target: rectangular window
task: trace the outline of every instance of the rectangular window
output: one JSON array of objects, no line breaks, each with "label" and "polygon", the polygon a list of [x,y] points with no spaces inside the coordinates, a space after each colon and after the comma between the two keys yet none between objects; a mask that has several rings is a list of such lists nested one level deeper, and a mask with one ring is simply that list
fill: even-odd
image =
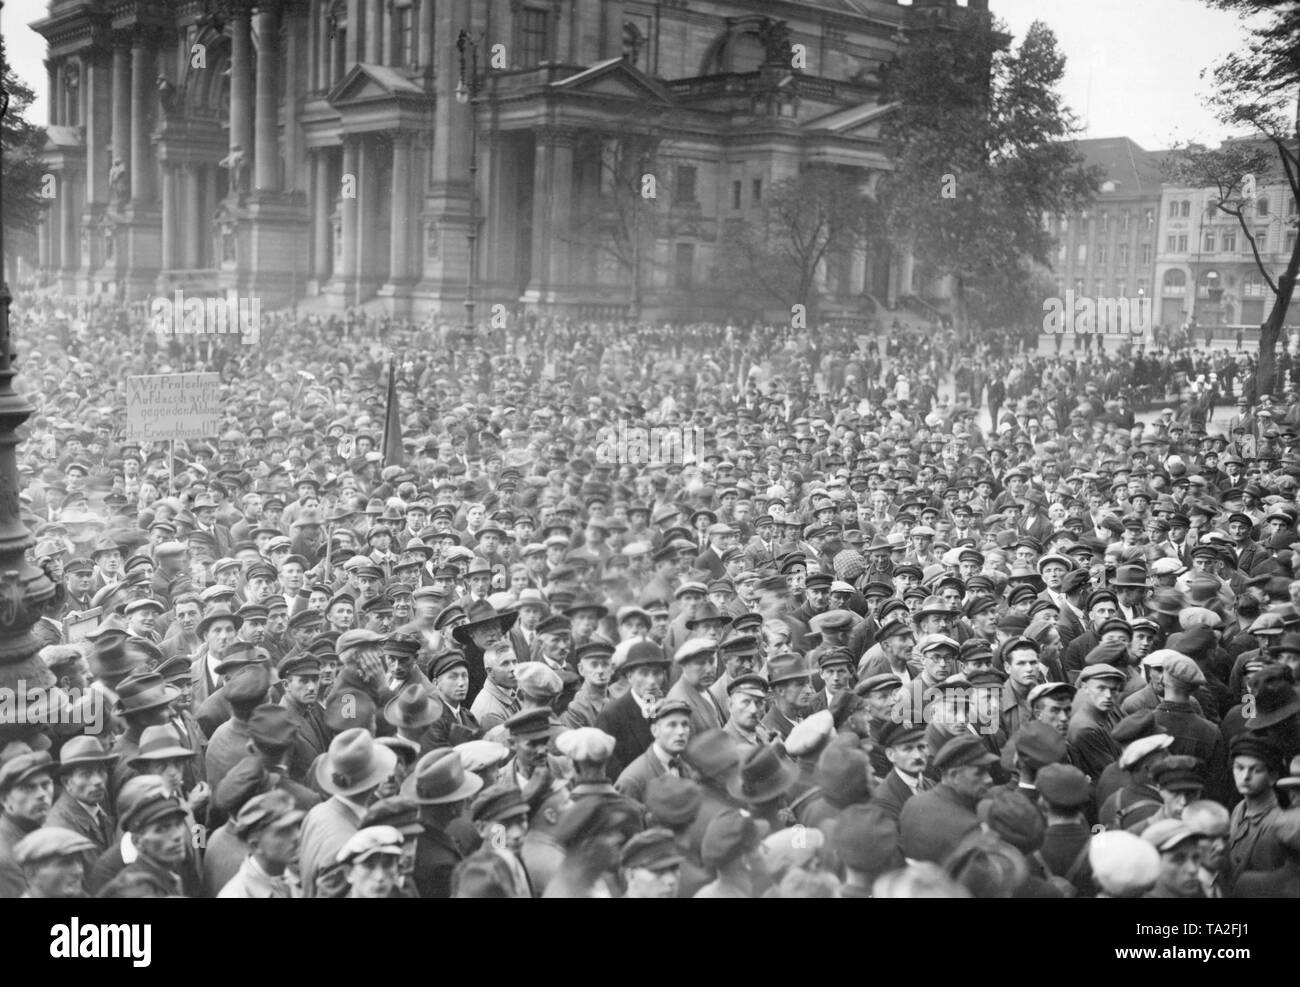
[{"label": "rectangular window", "polygon": [[1101,277],[1094,278],[1093,289],[1093,298],[1102,298],[1105,294],[1105,279]]},{"label": "rectangular window", "polygon": [[1171,200],[1169,204],[1169,218],[1175,218],[1178,216],[1179,205],[1177,201]]},{"label": "rectangular window", "polygon": [[1144,226],[1147,231],[1151,231],[1154,227],[1154,210],[1150,209],[1144,210]]},{"label": "rectangular window", "polygon": [[1121,232],[1128,232],[1130,223],[1130,211],[1126,209],[1121,211],[1120,218],[1120,226]]},{"label": "rectangular window", "polygon": [[1211,253],[1215,252],[1216,248],[1216,237],[1214,231],[1207,231],[1204,235],[1204,252]]},{"label": "rectangular window", "polygon": [[1190,217],[1190,200],[1186,200],[1181,203],[1180,213],[1181,217]]},{"label": "rectangular window", "polygon": [[1104,244],[1098,244],[1096,250],[1096,263],[1099,265],[1105,265],[1107,262],[1107,246]]},{"label": "rectangular window", "polygon": [[536,67],[547,59],[548,51],[547,41],[548,27],[548,11],[525,8],[520,13],[520,29],[521,65],[526,68]]},{"label": "rectangular window", "polygon": [[1235,231],[1225,231],[1223,237],[1223,243],[1222,250],[1229,253],[1236,252],[1237,242],[1237,236]]},{"label": "rectangular window", "polygon": [[1077,244],[1076,253],[1076,264],[1083,265],[1087,263],[1087,244],[1083,243]]},{"label": "rectangular window", "polygon": [[1122,243],[1117,246],[1117,260],[1120,265],[1125,266],[1129,263],[1130,250],[1128,243]]},{"label": "rectangular window", "polygon": [[1269,214],[1269,202],[1266,197],[1262,197],[1257,200],[1256,207],[1257,215],[1264,216]]},{"label": "rectangular window", "polygon": [[1183,253],[1187,252],[1188,246],[1188,235],[1184,234],[1180,234],[1177,239],[1177,252]]},{"label": "rectangular window", "polygon": [[742,208],[742,199],[743,183],[740,179],[732,182],[732,210],[738,210]]},{"label": "rectangular window", "polygon": [[1153,249],[1152,245],[1148,243],[1141,244],[1141,263],[1144,265],[1150,265],[1153,261]]},{"label": "rectangular window", "polygon": [[1099,216],[1099,228],[1100,232],[1105,233],[1109,231],[1109,222],[1110,214],[1107,212],[1102,212]]},{"label": "rectangular window", "polygon": [[1177,247],[1177,236],[1173,234],[1167,235],[1167,252],[1175,252]]},{"label": "rectangular window", "polygon": [[752,181],[752,200],[755,205],[761,203],[762,197],[762,190],[763,182],[761,178],[754,178]]},{"label": "rectangular window", "polygon": [[1290,255],[1294,250],[1297,238],[1297,231],[1291,230],[1286,235],[1286,253]]},{"label": "rectangular window", "polygon": [[1257,228],[1254,233],[1254,237],[1256,242],[1257,248],[1261,254],[1268,252],[1268,228]]},{"label": "rectangular window", "polygon": [[674,286],[679,289],[688,289],[692,287],[694,258],[695,248],[693,244],[677,244],[675,255]]},{"label": "rectangular window", "polygon": [[674,204],[694,204],[696,200],[696,167],[687,165],[676,166],[674,192]]},{"label": "rectangular window", "polygon": [[1116,281],[1116,287],[1115,296],[1118,297],[1123,298],[1127,297],[1127,282],[1125,278],[1118,278]]}]

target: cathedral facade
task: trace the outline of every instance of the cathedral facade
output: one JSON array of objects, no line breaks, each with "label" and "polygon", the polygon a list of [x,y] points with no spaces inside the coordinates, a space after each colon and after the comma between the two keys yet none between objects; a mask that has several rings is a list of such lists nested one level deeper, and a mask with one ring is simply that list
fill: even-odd
[{"label": "cathedral facade", "polygon": [[[51,0],[48,16],[33,27],[48,40],[49,122],[45,158],[59,190],[39,232],[39,264],[65,293],[144,299],[158,294],[238,291],[275,306],[312,298],[334,308],[373,303],[400,317],[460,319],[472,298],[479,319],[504,310],[611,319],[634,312],[682,318],[725,315],[729,301],[718,283],[719,244],[729,223],[756,219],[773,184],[810,166],[849,170],[868,188],[890,164],[882,139],[879,69],[891,57],[909,17],[961,15],[953,0],[788,0],[171,0]],[[898,250],[865,248],[827,261],[822,279],[826,295],[849,312],[868,294],[883,302],[911,291],[911,266]]]}]

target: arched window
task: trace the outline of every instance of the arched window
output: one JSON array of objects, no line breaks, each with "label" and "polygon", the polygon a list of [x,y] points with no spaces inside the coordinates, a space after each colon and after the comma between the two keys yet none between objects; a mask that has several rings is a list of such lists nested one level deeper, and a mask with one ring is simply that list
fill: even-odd
[{"label": "arched window", "polygon": [[1171,269],[1165,272],[1162,282],[1164,295],[1181,295],[1185,293],[1186,287],[1186,273],[1180,269]]},{"label": "arched window", "polygon": [[622,50],[623,58],[630,64],[636,67],[641,52],[645,44],[645,40],[637,26],[633,22],[629,21],[623,24],[623,43]]}]

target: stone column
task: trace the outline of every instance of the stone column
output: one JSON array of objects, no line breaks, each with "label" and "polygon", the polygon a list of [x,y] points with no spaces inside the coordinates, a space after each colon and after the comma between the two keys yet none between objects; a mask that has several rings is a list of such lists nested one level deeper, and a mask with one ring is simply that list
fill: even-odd
[{"label": "stone column", "polygon": [[380,11],[382,37],[381,38],[381,64],[392,67],[396,59],[395,50],[395,31],[396,13],[392,5],[392,0],[377,0]]},{"label": "stone column", "polygon": [[383,0],[370,0],[366,5],[366,13],[365,62],[372,64],[377,64],[381,61],[382,47]]},{"label": "stone column", "polygon": [[203,214],[203,190],[204,170],[202,165],[191,163],[186,168],[184,183],[186,205],[183,211],[183,223],[186,231],[184,253],[184,267],[191,270],[199,268],[202,263],[202,239],[203,233],[210,223],[210,218]]},{"label": "stone column", "polygon": [[279,57],[278,45],[279,19],[277,7],[270,3],[263,3],[256,11],[256,25],[258,37],[256,91],[256,138],[254,188],[258,191],[277,191],[281,188],[278,133],[279,88],[278,83]]},{"label": "stone column", "polygon": [[566,240],[572,198],[574,134],[558,128],[544,127],[536,131],[537,143],[534,161],[534,206],[532,280],[536,290],[549,292],[567,280],[569,245]]},{"label": "stone column", "polygon": [[327,149],[318,149],[312,156],[312,166],[314,171],[313,192],[314,224],[314,276],[317,281],[323,283],[329,278],[333,259],[333,237],[330,217],[337,190],[330,182],[330,164]]},{"label": "stone column", "polygon": [[60,88],[60,74],[54,60],[47,58],[44,62],[47,73],[47,89],[48,99],[47,118],[49,125],[54,126],[62,124],[61,118],[62,106]]},{"label": "stone column", "polygon": [[[605,59],[621,57],[623,49],[623,0],[605,0],[601,5],[601,15],[603,19],[601,34],[601,45],[600,58]],[[647,70],[648,58],[641,67]]]},{"label": "stone column", "polygon": [[83,86],[86,92],[85,132],[86,158],[86,200],[88,204],[105,202],[108,197],[107,179],[109,163],[105,157],[111,121],[111,84],[109,67],[103,59],[90,54],[85,61],[85,78]]},{"label": "stone column", "polygon": [[389,282],[393,284],[406,282],[409,277],[409,260],[408,255],[413,214],[410,186],[412,139],[410,133],[398,131],[392,134],[393,148],[393,160],[391,186],[390,223],[390,259]]},{"label": "stone column", "polygon": [[343,140],[343,170],[342,181],[347,182],[351,177],[350,188],[344,188],[344,192],[352,191],[351,197],[345,194],[341,203],[342,236],[343,240],[342,253],[335,276],[349,291],[357,269],[358,211],[358,200],[356,196],[359,191],[361,138],[357,135],[344,135]]},{"label": "stone column", "polygon": [[125,40],[115,43],[112,60],[112,162],[121,160],[128,168],[132,168],[131,117],[131,100],[130,93],[131,77],[130,50]]},{"label": "stone column", "polygon": [[177,235],[177,225],[176,164],[164,161],[161,165],[161,208],[162,212],[161,245],[161,266],[164,271],[178,268]]},{"label": "stone column", "polygon": [[361,0],[347,0],[347,21],[348,27],[344,55],[344,64],[335,77],[340,77],[348,71],[354,63],[360,60],[363,53],[359,45],[361,17]]},{"label": "stone column", "polygon": [[234,13],[232,20],[232,39],[230,101],[230,150],[241,149],[247,164],[253,156],[252,99],[250,80],[252,65],[250,27],[250,21],[247,7],[241,6]]},{"label": "stone column", "polygon": [[296,139],[298,104],[296,97],[296,87],[299,63],[305,58],[309,58],[311,47],[301,42],[304,15],[301,10],[291,10],[289,14],[289,29],[285,32],[286,42],[284,76],[287,83],[287,90],[284,100],[284,175],[281,185],[284,189],[291,190],[302,188],[301,161],[299,146]]},{"label": "stone column", "polygon": [[37,229],[38,237],[38,266],[43,270],[48,270],[50,266],[51,241],[50,228],[53,221],[53,213],[48,211],[38,225]]},{"label": "stone column", "polygon": [[149,37],[142,32],[135,35],[132,45],[132,78],[131,123],[132,156],[130,176],[133,202],[143,205],[152,202],[155,194],[154,181],[154,158],[151,140],[149,111],[153,97],[156,77],[154,52]]},{"label": "stone column", "polygon": [[80,267],[80,241],[78,227],[78,219],[80,212],[78,205],[77,176],[73,170],[67,169],[61,177],[65,180],[60,183],[62,193],[59,198],[59,218],[61,225],[60,237],[61,243],[61,268],[71,273]]},{"label": "stone column", "polygon": [[306,50],[306,88],[308,93],[316,90],[318,86],[320,39],[325,32],[323,22],[323,11],[319,0],[310,0],[306,16],[308,34]]},{"label": "stone column", "polygon": [[421,73],[427,77],[432,74],[434,59],[434,47],[435,27],[434,9],[436,0],[418,0],[418,31],[417,54],[418,65]]}]

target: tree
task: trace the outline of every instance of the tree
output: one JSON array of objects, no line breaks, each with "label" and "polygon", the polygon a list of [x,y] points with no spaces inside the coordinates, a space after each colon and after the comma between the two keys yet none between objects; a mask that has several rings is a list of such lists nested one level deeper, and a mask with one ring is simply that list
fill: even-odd
[{"label": "tree", "polygon": [[587,139],[598,144],[601,196],[585,198],[579,202],[564,241],[610,259],[626,278],[633,317],[637,315],[647,271],[654,266],[654,244],[663,237],[698,233],[684,217],[673,218],[669,204],[671,197],[670,156],[664,152],[664,133],[670,121],[667,110],[643,109],[634,116],[625,117],[612,131],[589,133]]},{"label": "tree", "polygon": [[894,170],[883,178],[878,191],[894,241],[909,244],[925,275],[953,277],[956,326],[968,332],[970,313],[985,325],[1000,312],[1041,309],[1042,299],[1032,297],[1039,280],[1030,275],[1035,265],[1050,268],[1054,239],[1043,223],[1045,215],[1076,211],[1090,202],[1100,180],[1100,169],[1086,168],[1069,138],[1079,130],[1056,90],[1066,63],[1048,26],[1034,21],[1017,50],[1009,52],[1004,28],[987,16],[970,16],[960,32],[926,20],[909,30],[893,61],[883,71],[884,101],[897,105],[882,134],[892,145]]},{"label": "tree", "polygon": [[810,324],[815,321],[821,300],[817,282],[824,263],[853,250],[865,242],[873,225],[879,226],[879,211],[873,199],[863,190],[860,176],[827,167],[806,167],[800,174],[777,181],[766,195],[759,220],[730,224],[724,234],[721,253],[723,274],[737,296],[769,299],[773,305],[787,311],[795,304],[802,305]]},{"label": "tree", "polygon": [[[1236,127],[1249,127],[1278,167],[1265,169],[1261,156],[1229,145],[1216,152],[1191,150],[1182,156],[1187,175],[1205,178],[1201,185],[1219,188],[1223,212],[1236,216],[1251,247],[1257,267],[1275,297],[1267,318],[1261,327],[1258,378],[1262,387],[1271,387],[1275,374],[1275,349],[1300,273],[1300,237],[1293,246],[1283,271],[1275,277],[1260,254],[1251,229],[1245,223],[1240,193],[1244,175],[1271,171],[1288,184],[1293,202],[1300,203],[1300,109],[1288,117],[1300,88],[1300,5],[1272,0],[1207,0],[1210,6],[1256,19],[1245,52],[1231,54],[1209,70],[1215,89],[1207,102],[1221,122]],[[1249,164],[1256,170],[1232,172]]]},{"label": "tree", "polygon": [[13,255],[15,246],[32,235],[38,227],[49,201],[41,196],[44,167],[39,157],[46,141],[45,130],[28,122],[26,115],[35,97],[29,86],[18,78],[7,61],[3,36],[0,36],[0,81],[9,103],[0,122],[0,172],[4,173],[0,185],[0,207],[3,211],[4,238],[9,245],[7,253]]}]

